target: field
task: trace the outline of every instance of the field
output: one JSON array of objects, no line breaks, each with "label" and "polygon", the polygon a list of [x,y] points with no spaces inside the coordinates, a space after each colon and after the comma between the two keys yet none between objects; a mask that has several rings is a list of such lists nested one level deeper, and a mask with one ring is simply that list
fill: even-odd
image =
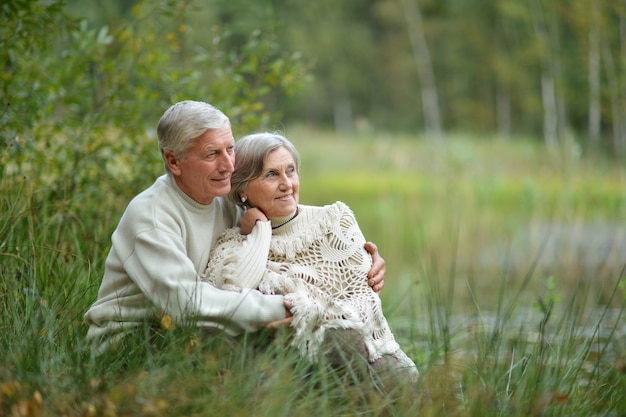
[{"label": "field", "polygon": [[[96,360],[89,355],[82,316],[96,296],[112,232],[126,203],[135,193],[149,185],[123,169],[128,184],[124,192],[113,191],[107,177],[99,177],[85,190],[54,189],[41,178],[8,175],[0,180],[0,416],[355,416],[393,415],[402,416],[626,416],[626,167],[600,156],[588,155],[572,144],[552,156],[533,141],[452,136],[440,145],[416,138],[368,133],[349,138],[294,127],[285,131],[302,153],[300,203],[325,204],[341,199],[353,209],[368,240],[375,242],[386,261],[387,273],[382,298],[385,311],[399,342],[423,373],[418,396],[407,387],[398,385],[395,395],[380,395],[370,386],[330,372],[324,366],[308,367],[286,348],[284,331],[264,350],[255,349],[257,336],[245,337],[237,347],[218,340],[202,340],[192,328],[164,329],[164,340],[157,346],[138,334],[135,348],[121,355]],[[146,167],[158,174],[158,155],[149,155]]]}]

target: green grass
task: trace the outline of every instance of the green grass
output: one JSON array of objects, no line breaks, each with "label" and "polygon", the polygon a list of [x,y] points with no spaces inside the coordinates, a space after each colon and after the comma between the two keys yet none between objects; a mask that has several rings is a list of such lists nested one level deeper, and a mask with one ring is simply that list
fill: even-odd
[{"label": "green grass", "polygon": [[[368,240],[375,241],[388,264],[382,303],[399,342],[423,372],[419,397],[400,385],[395,396],[378,394],[371,386],[329,371],[325,366],[309,367],[284,347],[286,334],[278,334],[276,341],[258,350],[255,336],[234,345],[218,340],[202,340],[194,330],[183,328],[167,331],[158,343],[138,333],[124,353],[95,360],[89,355],[82,315],[96,297],[111,234],[124,207],[133,194],[148,185],[126,179],[118,190],[105,179],[71,190],[47,185],[44,178],[5,176],[0,181],[0,416],[352,416],[356,415],[429,416],[623,416],[626,405],[626,277],[626,170],[623,165],[598,157],[550,156],[532,142],[454,137],[441,146],[410,137],[365,136],[351,139],[296,128],[286,132],[299,148],[302,158],[301,203],[323,205],[340,199],[352,207]],[[145,158],[154,166],[154,155]]]}]

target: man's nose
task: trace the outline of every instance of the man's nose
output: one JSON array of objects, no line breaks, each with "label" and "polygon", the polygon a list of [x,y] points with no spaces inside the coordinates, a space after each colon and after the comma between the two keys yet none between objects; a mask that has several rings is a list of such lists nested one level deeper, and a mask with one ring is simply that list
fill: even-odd
[{"label": "man's nose", "polygon": [[223,153],[220,158],[220,166],[221,170],[233,172],[234,170],[234,158],[233,156],[228,154],[229,153]]}]

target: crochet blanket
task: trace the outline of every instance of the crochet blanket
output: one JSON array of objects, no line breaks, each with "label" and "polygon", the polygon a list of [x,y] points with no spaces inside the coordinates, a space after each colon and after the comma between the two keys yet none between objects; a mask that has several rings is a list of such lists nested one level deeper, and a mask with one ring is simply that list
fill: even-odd
[{"label": "crochet blanket", "polygon": [[[407,368],[416,366],[400,349],[383,314],[380,298],[368,285],[367,274],[371,267],[371,257],[364,248],[365,239],[359,228],[353,213],[344,203],[339,202],[325,207],[299,206],[299,214],[290,222],[272,231],[270,227],[257,223],[252,233],[246,236],[241,235],[238,228],[228,229],[219,239],[210,256],[210,260],[203,279],[220,288],[238,291],[243,287],[256,288],[265,294],[283,294],[286,300],[294,304],[292,327],[296,330],[292,344],[309,360],[315,363],[326,330],[332,328],[358,329],[363,335],[371,363],[385,354],[395,355]],[[266,259],[265,262],[251,262],[250,259]]]}]

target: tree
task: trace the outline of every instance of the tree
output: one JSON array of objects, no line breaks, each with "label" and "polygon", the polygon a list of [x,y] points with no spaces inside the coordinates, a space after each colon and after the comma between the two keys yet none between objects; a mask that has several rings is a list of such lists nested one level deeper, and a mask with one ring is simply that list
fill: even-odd
[{"label": "tree", "polygon": [[[237,48],[226,47],[227,34],[214,27],[205,32],[201,42],[195,42],[188,34],[190,20],[200,7],[200,1],[139,2],[132,8],[132,15],[113,28],[92,28],[85,19],[79,23],[67,15],[61,2],[46,4],[31,0],[4,4],[1,9],[12,24],[0,28],[2,53],[7,62],[1,76],[5,110],[2,114],[0,172],[3,178],[27,178],[36,187],[41,187],[47,203],[63,202],[63,211],[78,208],[83,200],[103,198],[92,185],[106,177],[113,193],[133,194],[163,170],[153,135],[155,123],[167,106],[184,98],[206,99],[229,114],[235,131],[246,131],[270,124],[279,115],[268,111],[263,100],[275,91],[289,93],[303,84],[305,67],[297,55],[284,53],[267,33],[253,30]],[[189,56],[182,59],[182,51]]]},{"label": "tree", "polygon": [[560,51],[558,45],[557,27],[555,28],[556,21],[549,8],[544,5],[541,0],[529,0],[529,5],[533,21],[537,43],[537,56],[541,66],[541,94],[544,113],[543,124],[543,135],[548,149],[553,152],[558,149],[564,129],[565,122],[565,104],[560,93],[558,84],[561,80],[561,68],[559,58]]},{"label": "tree", "polygon": [[589,2],[589,31],[588,64],[589,68],[588,72],[589,88],[589,118],[588,127],[589,137],[593,145],[596,147],[600,139],[601,118],[600,89],[601,85],[600,78],[600,51],[601,47],[600,42],[600,32],[598,10],[598,6],[595,0]]},{"label": "tree", "polygon": [[411,45],[412,53],[416,63],[420,80],[422,101],[427,135],[437,141],[441,141],[442,133],[441,120],[439,110],[439,100],[434,71],[424,29],[418,0],[400,0],[403,7],[407,30]]},{"label": "tree", "polygon": [[0,158],[10,151],[24,145],[24,131],[35,123],[43,114],[48,104],[45,91],[48,88],[45,63],[38,58],[51,47],[56,39],[64,36],[76,28],[76,22],[63,12],[64,1],[56,0],[44,4],[37,0],[9,0],[2,3],[0,10],[2,25],[0,25],[0,60],[3,64],[0,73],[0,91],[3,98],[0,104]]}]

